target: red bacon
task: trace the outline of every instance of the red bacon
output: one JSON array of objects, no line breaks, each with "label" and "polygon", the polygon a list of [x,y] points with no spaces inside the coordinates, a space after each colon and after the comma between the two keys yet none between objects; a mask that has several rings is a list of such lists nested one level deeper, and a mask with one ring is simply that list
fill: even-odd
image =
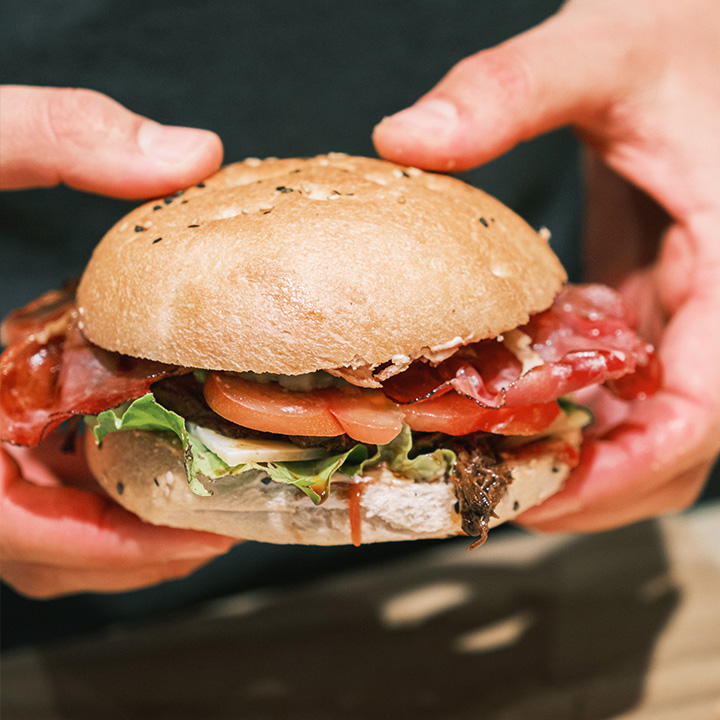
[{"label": "red bacon", "polygon": [[415,402],[453,390],[487,408],[516,407],[550,401],[586,386],[604,383],[624,399],[653,394],[659,389],[661,381],[660,365],[650,345],[640,340],[633,329],[635,322],[633,315],[616,292],[604,285],[566,286],[548,310],[534,316],[521,330],[531,337],[531,348],[545,361],[521,376],[521,364],[505,346],[494,339],[468,345],[435,367],[417,362],[405,372],[388,379],[383,386],[386,395],[401,405]]},{"label": "red bacon", "polygon": [[47,325],[62,318],[74,306],[76,290],[78,283],[75,279],[66,283],[62,288],[49,291],[22,307],[12,311],[3,319],[0,325],[0,343],[5,346],[9,346],[41,331]]},{"label": "red bacon", "polygon": [[0,440],[25,445],[36,444],[50,431],[74,415],[93,415],[145,394],[152,384],[163,377],[190,372],[186,369],[106,351],[88,342],[78,328],[76,311],[70,308],[61,317],[56,317],[40,331],[28,335],[10,345],[0,357]]}]

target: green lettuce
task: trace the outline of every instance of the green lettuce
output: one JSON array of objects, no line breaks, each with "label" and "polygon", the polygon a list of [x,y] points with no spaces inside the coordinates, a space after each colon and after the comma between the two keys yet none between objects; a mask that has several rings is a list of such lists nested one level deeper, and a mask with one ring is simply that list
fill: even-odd
[{"label": "green lettuce", "polygon": [[367,468],[385,462],[391,470],[415,480],[431,480],[445,475],[452,468],[456,456],[451,450],[441,449],[411,458],[412,434],[407,425],[389,444],[377,446],[376,452],[371,456],[367,445],[358,444],[345,452],[314,460],[279,462],[251,462],[231,467],[188,431],[184,418],[158,404],[151,392],[119,408],[108,410],[88,420],[99,446],[108,433],[126,430],[139,430],[164,433],[174,442],[178,442],[184,453],[186,471],[190,488],[196,494],[206,496],[212,493],[199,479],[199,474],[211,479],[225,476],[260,471],[276,482],[294,485],[308,495],[316,505],[328,496],[333,476],[340,471],[346,477],[361,473]]}]

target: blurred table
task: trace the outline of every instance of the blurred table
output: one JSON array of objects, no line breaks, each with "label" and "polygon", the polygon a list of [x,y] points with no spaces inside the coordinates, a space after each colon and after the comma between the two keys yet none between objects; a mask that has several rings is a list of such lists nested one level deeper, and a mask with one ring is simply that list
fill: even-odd
[{"label": "blurred table", "polygon": [[710,720],[720,717],[720,504],[708,504],[678,516],[592,536],[532,536],[519,531],[496,532],[483,548],[468,553],[466,540],[449,541],[402,559],[346,571],[290,589],[256,591],[209,603],[158,622],[129,625],[80,639],[8,652],[3,659],[1,708],[3,720],[34,718],[170,719],[281,718],[386,718],[514,720],[601,720]]}]

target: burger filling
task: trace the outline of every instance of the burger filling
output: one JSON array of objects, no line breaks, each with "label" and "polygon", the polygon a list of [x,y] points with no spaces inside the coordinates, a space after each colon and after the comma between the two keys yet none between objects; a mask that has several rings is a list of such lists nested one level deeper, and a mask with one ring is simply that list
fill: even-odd
[{"label": "burger filling", "polygon": [[[388,373],[385,367],[363,368],[361,387],[354,383],[354,373],[341,368],[294,377],[196,370],[121,355],[93,346],[82,334],[70,289],[64,304],[55,293],[10,316],[2,327],[7,348],[0,358],[0,440],[32,445],[64,421],[76,415],[85,415],[99,444],[112,431],[141,430],[162,433],[183,449],[189,485],[199,496],[211,494],[213,478],[263,473],[272,481],[294,485],[318,504],[328,497],[334,477],[346,481],[381,463],[398,476],[419,482],[452,479],[465,532],[483,537],[493,510],[511,479],[503,463],[503,457],[548,441],[589,422],[589,413],[568,400],[575,390],[602,383],[625,400],[651,394],[660,386],[659,366],[651,347],[637,338],[631,313],[612,290],[599,286],[566,286],[549,309],[530,318],[527,324],[501,336],[465,345],[430,362],[426,357],[409,362],[401,373]],[[571,465],[578,458],[557,442],[555,452]]]}]

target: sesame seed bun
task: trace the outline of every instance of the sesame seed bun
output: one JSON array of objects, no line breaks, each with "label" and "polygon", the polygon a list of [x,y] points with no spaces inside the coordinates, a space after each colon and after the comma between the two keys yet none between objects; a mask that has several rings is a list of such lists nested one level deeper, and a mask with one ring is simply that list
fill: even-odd
[{"label": "sesame seed bun", "polygon": [[547,309],[566,277],[544,234],[539,234],[499,201],[461,181],[378,160],[334,154],[307,159],[251,160],[229,165],[203,183],[173,196],[138,207],[108,232],[95,251],[77,290],[82,330],[95,345],[129,355],[197,368],[294,374],[342,367],[365,368],[430,354],[498,334],[525,323],[531,314]]}]

